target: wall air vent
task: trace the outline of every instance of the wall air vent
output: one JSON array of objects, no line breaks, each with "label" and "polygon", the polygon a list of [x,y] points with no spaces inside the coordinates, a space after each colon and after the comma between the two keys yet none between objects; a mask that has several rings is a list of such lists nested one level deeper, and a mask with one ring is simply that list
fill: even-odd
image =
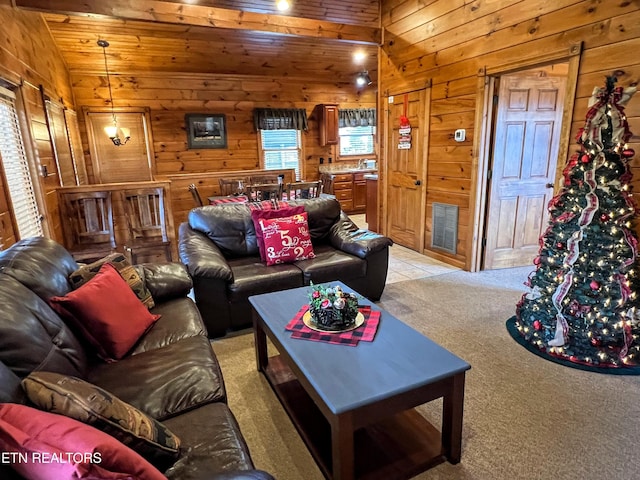
[{"label": "wall air vent", "polygon": [[457,248],[458,232],[458,206],[440,203],[432,203],[432,240],[431,247],[441,249],[456,255]]}]

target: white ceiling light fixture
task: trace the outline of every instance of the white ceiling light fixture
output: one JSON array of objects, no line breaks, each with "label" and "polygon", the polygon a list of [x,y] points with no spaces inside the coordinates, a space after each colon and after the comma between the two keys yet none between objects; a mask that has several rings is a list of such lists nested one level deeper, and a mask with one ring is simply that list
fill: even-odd
[{"label": "white ceiling light fixture", "polygon": [[113,125],[105,127],[105,131],[115,146],[120,146],[126,144],[130,139],[130,129],[126,128],[118,128],[117,119],[114,110],[114,105],[111,85],[106,53],[106,49],[109,45],[108,41],[104,40],[98,40],[97,43],[103,50],[105,69],[108,85]]},{"label": "white ceiling light fixture", "polygon": [[365,52],[361,50],[359,50],[353,53],[353,59],[354,63],[361,64],[363,63],[366,57],[367,56]]},{"label": "white ceiling light fixture", "polygon": [[291,8],[291,2],[288,0],[277,0],[276,3],[276,8],[280,11],[282,12],[287,11]]},{"label": "white ceiling light fixture", "polygon": [[368,86],[372,84],[372,80],[368,73],[368,71],[364,71],[359,73],[356,78],[356,85],[361,87],[366,85]]}]

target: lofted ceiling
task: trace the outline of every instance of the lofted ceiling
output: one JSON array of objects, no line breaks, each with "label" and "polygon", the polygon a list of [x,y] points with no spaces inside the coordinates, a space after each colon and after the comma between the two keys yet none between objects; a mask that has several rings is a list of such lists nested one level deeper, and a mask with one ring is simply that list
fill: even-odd
[{"label": "lofted ceiling", "polygon": [[[285,77],[339,83],[352,83],[359,71],[368,70],[374,82],[377,78],[377,48],[381,40],[379,24],[379,0],[297,0],[286,15],[275,10],[275,0],[185,0],[181,1],[147,0],[86,0],[82,2],[71,0],[14,0],[17,7],[41,12],[72,75],[104,73],[104,58],[96,40],[103,39],[110,43],[107,52],[110,73],[131,75],[150,72],[172,74],[223,74]],[[365,58],[361,64],[354,62],[353,55],[357,50],[364,52]]]}]

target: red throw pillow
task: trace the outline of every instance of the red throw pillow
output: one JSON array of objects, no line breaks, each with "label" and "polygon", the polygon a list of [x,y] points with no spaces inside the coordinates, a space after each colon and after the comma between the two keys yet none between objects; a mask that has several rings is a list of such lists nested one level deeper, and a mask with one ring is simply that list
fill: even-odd
[{"label": "red throw pillow", "polygon": [[113,437],[81,422],[61,415],[41,411],[24,405],[14,404],[0,404],[0,449],[3,453],[3,458],[8,459],[12,468],[23,477],[34,480],[69,479],[117,479],[166,480],[165,476],[137,453]]},{"label": "red throw pillow", "polygon": [[271,265],[291,262],[315,257],[312,245],[308,226],[307,213],[303,213],[284,218],[262,219],[259,220],[264,237],[264,245],[267,265]]},{"label": "red throw pillow", "polygon": [[53,309],[76,326],[85,338],[96,350],[98,356],[106,361],[120,360],[135,344],[144,333],[159,319],[160,315],[151,314],[125,281],[111,264],[105,263],[94,277],[84,285],[62,297],[51,297],[49,303]]},{"label": "red throw pillow", "polygon": [[255,229],[260,256],[262,261],[266,261],[266,257],[264,247],[264,239],[261,226],[259,220],[262,219],[268,219],[288,217],[294,215],[304,213],[304,206],[296,206],[294,207],[287,207],[275,210],[252,210],[251,214]]}]

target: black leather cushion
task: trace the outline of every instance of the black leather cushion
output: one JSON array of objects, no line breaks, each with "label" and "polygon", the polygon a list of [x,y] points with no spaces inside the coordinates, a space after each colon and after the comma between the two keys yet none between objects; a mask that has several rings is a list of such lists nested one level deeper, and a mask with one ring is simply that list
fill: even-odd
[{"label": "black leather cushion", "polygon": [[146,351],[164,347],[185,338],[201,335],[206,336],[207,332],[195,303],[189,297],[183,297],[161,303],[152,309],[150,313],[161,315],[160,319],[156,321],[152,327],[144,335],[130,353],[134,355]]},{"label": "black leather cushion", "polygon": [[250,209],[244,204],[227,204],[215,206],[207,206],[195,208],[190,211],[188,217],[189,224],[193,229],[204,233],[218,246],[225,256],[234,257],[259,254],[255,230],[251,216]]},{"label": "black leather cushion", "polygon": [[[251,211],[246,205],[226,204],[224,205],[199,207],[191,210],[188,217],[188,221],[191,228],[204,233],[217,245],[226,257],[250,256],[259,254],[255,229],[251,216]],[[314,199],[294,200],[287,202],[291,206],[302,205],[307,213],[310,235],[314,243],[326,240],[334,223],[340,218],[341,209],[338,200],[331,198],[316,198]]]},{"label": "black leather cushion", "polygon": [[0,275],[0,360],[21,379],[35,370],[52,371],[75,376],[83,377],[87,367],[87,360],[85,352],[79,340],[61,319],[44,300],[9,275]]},{"label": "black leather cushion", "polygon": [[193,285],[192,280],[185,265],[178,262],[167,262],[163,263],[146,263],[134,266],[148,288],[156,303],[175,298],[184,297],[189,293]]},{"label": "black leather cushion", "polygon": [[287,202],[291,205],[303,205],[308,215],[308,220],[310,235],[315,249],[316,244],[326,240],[327,239],[333,225],[340,219],[341,209],[339,202],[334,198],[313,198],[315,199],[293,200]]},{"label": "black leather cushion", "polygon": [[35,372],[23,379],[22,384],[29,398],[39,409],[72,418],[94,427],[116,438],[159,468],[167,468],[175,462],[180,452],[180,439],[169,430],[166,426],[108,392],[92,384],[75,377],[48,372]]},{"label": "black leather cushion", "polygon": [[303,272],[305,284],[328,282],[336,280],[346,280],[365,276],[367,265],[366,261],[360,258],[343,252],[328,245],[320,245],[313,250],[316,255],[315,259],[304,260],[295,262],[294,265]]},{"label": "black leather cushion", "polygon": [[298,287],[303,285],[303,277],[299,269],[290,264],[283,264],[268,266],[260,261],[258,256],[229,260],[229,265],[233,273],[234,281],[227,286],[229,299],[232,303],[245,300],[252,295]]},{"label": "black leather cushion", "polygon": [[0,272],[10,275],[45,300],[53,296],[64,296],[72,289],[68,279],[69,275],[78,269],[78,265],[71,255],[63,246],[52,240],[44,237],[32,237],[21,240],[4,251],[0,252]]},{"label": "black leather cushion", "polygon": [[216,472],[232,470],[247,470],[253,468],[248,448],[241,434],[236,420],[233,414],[225,403],[211,403],[174,418],[168,419],[162,422],[182,439],[182,451],[181,458],[168,470],[163,473],[170,479],[185,480],[201,478],[202,472]]},{"label": "black leather cushion", "polygon": [[87,375],[88,381],[116,395],[122,400],[136,407],[157,419],[161,419],[176,415],[206,403],[227,400],[222,374],[208,339],[202,335],[183,339],[165,347],[129,356],[115,363],[107,364],[97,364]]}]

